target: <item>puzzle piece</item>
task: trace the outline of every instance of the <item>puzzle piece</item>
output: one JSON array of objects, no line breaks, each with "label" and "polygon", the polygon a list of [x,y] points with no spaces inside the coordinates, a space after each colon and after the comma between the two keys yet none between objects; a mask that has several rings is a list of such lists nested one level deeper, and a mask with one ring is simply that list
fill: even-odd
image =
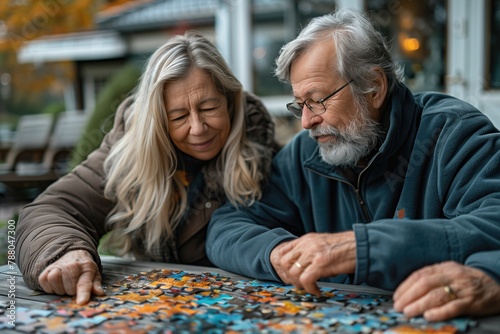
[{"label": "puzzle piece", "polygon": [[220,294],[216,293],[214,294],[210,294],[202,295],[199,300],[195,302],[201,305],[207,305],[222,304],[226,302],[227,300],[231,300],[234,298],[233,297],[227,294]]},{"label": "puzzle piece", "polygon": [[49,318],[45,321],[44,322],[45,328],[41,328],[40,327],[39,332],[45,334],[60,334],[67,333],[66,325],[67,321],[67,319],[63,317],[51,317],[53,318]]},{"label": "puzzle piece", "polygon": [[[139,334],[144,333],[192,332],[223,333],[312,333],[321,332],[360,333],[438,333],[465,332],[475,323],[469,319],[463,318],[440,323],[428,323],[422,318],[407,319],[401,314],[387,306],[388,297],[380,295],[348,292],[331,288],[321,288],[321,298],[289,285],[272,282],[253,280],[232,280],[216,273],[194,273],[164,269],[163,268],[128,276],[107,286],[106,296],[95,297],[86,305],[77,305],[73,298],[65,298],[49,303],[46,309],[19,309],[16,330],[21,332],[54,333],[87,333],[94,334],[114,332]],[[4,316],[0,311],[0,328],[5,325]],[[0,303],[0,310],[5,306]]]},{"label": "puzzle piece", "polygon": [[0,330],[7,329],[11,329],[14,327],[8,323],[12,320],[3,314],[1,317],[0,315]]}]

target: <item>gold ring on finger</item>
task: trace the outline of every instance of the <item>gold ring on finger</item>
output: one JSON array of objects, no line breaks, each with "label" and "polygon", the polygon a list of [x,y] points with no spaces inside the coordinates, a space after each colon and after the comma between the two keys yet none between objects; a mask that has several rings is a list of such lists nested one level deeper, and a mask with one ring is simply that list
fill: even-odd
[{"label": "gold ring on finger", "polygon": [[458,296],[457,295],[453,289],[448,285],[447,284],[444,288],[444,290],[449,298],[449,300],[452,300],[457,299]]}]

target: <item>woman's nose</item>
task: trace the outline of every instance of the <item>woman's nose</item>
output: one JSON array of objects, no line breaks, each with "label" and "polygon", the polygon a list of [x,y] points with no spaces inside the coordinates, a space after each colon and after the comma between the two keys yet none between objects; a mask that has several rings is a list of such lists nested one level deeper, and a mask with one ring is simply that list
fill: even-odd
[{"label": "woman's nose", "polygon": [[193,113],[190,120],[190,126],[191,126],[190,130],[191,134],[196,135],[202,134],[205,130],[205,122],[203,117],[198,113]]}]

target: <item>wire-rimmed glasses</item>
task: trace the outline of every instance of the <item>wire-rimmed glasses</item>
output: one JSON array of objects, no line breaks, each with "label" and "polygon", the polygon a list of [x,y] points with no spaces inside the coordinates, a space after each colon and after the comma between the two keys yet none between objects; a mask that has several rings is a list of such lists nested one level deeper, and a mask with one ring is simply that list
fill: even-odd
[{"label": "wire-rimmed glasses", "polygon": [[287,109],[297,118],[301,118],[302,116],[304,105],[308,107],[310,111],[316,115],[320,115],[326,112],[326,106],[324,102],[338,93],[353,81],[352,79],[346,83],[324,98],[318,99],[320,100],[315,101],[310,98],[306,99],[305,101],[301,103],[296,101],[286,104]]}]

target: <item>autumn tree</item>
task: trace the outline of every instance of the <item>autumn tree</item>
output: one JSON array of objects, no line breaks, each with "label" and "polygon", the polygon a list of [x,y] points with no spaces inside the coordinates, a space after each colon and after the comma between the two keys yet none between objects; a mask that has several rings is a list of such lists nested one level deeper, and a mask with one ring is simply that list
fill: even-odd
[{"label": "autumn tree", "polygon": [[31,100],[39,100],[41,94],[49,94],[61,89],[61,78],[72,80],[75,70],[70,62],[45,63],[41,67],[34,64],[19,64],[17,60],[17,52],[24,43],[39,38],[53,35],[84,31],[94,29],[94,20],[96,13],[100,10],[130,2],[132,0],[115,0],[111,1],[101,0],[0,0],[0,77],[9,75],[12,95],[11,99],[24,102],[35,102]]}]

